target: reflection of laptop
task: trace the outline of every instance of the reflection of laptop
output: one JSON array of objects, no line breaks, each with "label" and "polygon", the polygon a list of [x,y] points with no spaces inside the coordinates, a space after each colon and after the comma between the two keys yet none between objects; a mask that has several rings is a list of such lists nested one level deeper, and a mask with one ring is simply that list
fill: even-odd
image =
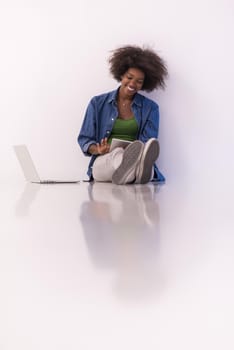
[{"label": "reflection of laptop", "polygon": [[15,153],[17,157],[23,171],[25,177],[27,181],[34,183],[46,184],[67,183],[77,183],[80,181],[76,180],[70,181],[49,180],[41,180],[36,169],[30,154],[28,150],[26,145],[15,145],[14,148]]}]

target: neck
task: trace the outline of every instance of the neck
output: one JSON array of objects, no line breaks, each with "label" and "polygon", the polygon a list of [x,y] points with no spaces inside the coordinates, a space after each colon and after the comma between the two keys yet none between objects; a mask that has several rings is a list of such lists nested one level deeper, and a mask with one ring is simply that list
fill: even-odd
[{"label": "neck", "polygon": [[119,98],[117,98],[120,103],[131,103],[133,99],[134,96],[127,96],[120,91],[122,90],[119,90],[118,97]]}]

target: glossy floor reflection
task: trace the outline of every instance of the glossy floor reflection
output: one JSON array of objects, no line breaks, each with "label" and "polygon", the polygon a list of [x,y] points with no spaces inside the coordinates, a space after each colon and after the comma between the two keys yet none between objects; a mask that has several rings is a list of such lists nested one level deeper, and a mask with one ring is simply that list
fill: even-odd
[{"label": "glossy floor reflection", "polygon": [[94,183],[88,187],[89,199],[82,203],[80,218],[86,243],[90,254],[91,260],[96,267],[109,271],[111,268],[115,276],[112,287],[115,294],[119,297],[127,298],[131,301],[139,298],[153,296],[157,295],[157,289],[161,288],[157,278],[158,270],[157,264],[159,260],[160,242],[160,234],[159,230],[160,218],[159,208],[156,197],[156,186],[116,186],[109,184]]},{"label": "glossy floor reflection", "polygon": [[105,183],[81,184],[47,185],[27,184],[23,186],[2,186],[1,190],[0,255],[1,277],[0,350],[101,349],[131,349],[168,350],[173,348],[188,349],[234,349],[232,322],[234,307],[234,256],[234,217],[229,188],[222,188],[204,185],[175,187],[167,185],[159,186],[153,184],[121,186]]}]

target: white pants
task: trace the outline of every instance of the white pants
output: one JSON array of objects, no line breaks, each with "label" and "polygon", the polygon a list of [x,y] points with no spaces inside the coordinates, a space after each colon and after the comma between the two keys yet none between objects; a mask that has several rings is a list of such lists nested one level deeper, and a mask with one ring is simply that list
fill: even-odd
[{"label": "white pants", "polygon": [[[99,182],[111,182],[112,180],[112,176],[115,171],[120,165],[122,161],[124,152],[124,149],[120,147],[116,147],[112,152],[102,155],[98,156],[93,164],[92,173],[94,180],[95,180]],[[135,169],[131,175],[132,179],[132,181],[135,179],[136,169]],[[154,170],[152,168],[152,174],[151,178],[152,180],[154,174]]]},{"label": "white pants", "polygon": [[112,176],[115,170],[118,168],[122,161],[124,150],[123,148],[119,147],[117,147],[111,152],[97,157],[93,165],[92,172],[94,180],[101,182],[111,182],[112,180]]}]

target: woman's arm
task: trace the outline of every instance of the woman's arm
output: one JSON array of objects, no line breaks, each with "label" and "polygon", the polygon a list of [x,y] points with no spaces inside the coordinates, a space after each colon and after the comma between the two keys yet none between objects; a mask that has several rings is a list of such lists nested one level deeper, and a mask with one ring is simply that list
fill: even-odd
[{"label": "woman's arm", "polygon": [[95,98],[92,98],[86,110],[83,122],[77,139],[80,147],[85,156],[90,156],[91,152],[88,151],[90,146],[92,145],[96,145],[97,141],[97,133],[96,126],[97,114],[97,110],[95,100]]},{"label": "woman's arm", "polygon": [[139,134],[139,139],[144,142],[146,142],[151,138],[158,138],[159,124],[159,108],[157,104],[153,102],[150,107],[147,108],[147,110],[143,111],[143,119]]}]

